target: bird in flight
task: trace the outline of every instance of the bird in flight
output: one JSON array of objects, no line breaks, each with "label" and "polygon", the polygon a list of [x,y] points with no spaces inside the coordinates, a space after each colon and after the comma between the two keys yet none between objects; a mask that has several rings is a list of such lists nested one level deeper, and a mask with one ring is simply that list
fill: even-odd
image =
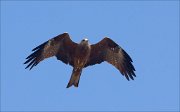
[{"label": "bird in flight", "polygon": [[23,63],[25,64],[29,64],[25,67],[30,69],[30,70],[40,62],[47,58],[54,56],[56,56],[57,59],[62,61],[63,63],[71,65],[73,69],[71,77],[67,86],[67,88],[71,87],[73,85],[77,88],[79,83],[80,78],[83,68],[93,65],[102,63],[102,62],[106,61],[115,67],[120,71],[122,75],[126,77],[127,80],[131,80],[130,79],[134,80],[134,77],[136,77],[135,72],[134,74],[135,69],[131,62],[133,62],[130,56],[117,44],[112,40],[110,38],[106,37],[99,42],[95,44],[90,45],[88,42],[88,39],[83,39],[80,43],[76,43],[71,40],[69,34],[67,33],[63,33],[47,41],[33,49],[33,53],[29,55],[26,59],[28,59]]}]

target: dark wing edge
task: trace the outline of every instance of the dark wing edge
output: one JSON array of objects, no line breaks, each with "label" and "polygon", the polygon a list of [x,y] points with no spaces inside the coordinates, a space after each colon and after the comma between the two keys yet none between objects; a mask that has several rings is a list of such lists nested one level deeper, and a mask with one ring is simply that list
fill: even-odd
[{"label": "dark wing edge", "polygon": [[88,62],[85,66],[86,67],[90,65],[99,64],[104,61],[106,61],[111,64],[118,69],[121,73],[121,74],[125,76],[127,80],[132,79],[133,81],[135,76],[136,78],[135,72],[134,74],[135,69],[132,63],[133,62],[130,56],[117,44],[112,40],[109,38],[105,37],[105,38],[96,44],[92,45],[91,46],[91,53],[90,58]]},{"label": "dark wing edge", "polygon": [[[28,59],[23,63],[25,64],[29,64],[25,67],[27,68],[25,69],[30,68],[30,70],[40,62],[46,58],[52,57],[53,56],[60,55],[64,52],[60,53],[59,52],[60,49],[65,49],[64,46],[66,46],[67,42],[72,43],[72,39],[71,41],[70,37],[68,33],[64,33],[62,34],[61,34],[49,40],[38,46],[32,50],[33,52],[33,53],[29,55],[26,59]],[[61,61],[62,59],[62,61],[66,59],[62,58]],[[66,55],[68,55],[67,53]]]}]

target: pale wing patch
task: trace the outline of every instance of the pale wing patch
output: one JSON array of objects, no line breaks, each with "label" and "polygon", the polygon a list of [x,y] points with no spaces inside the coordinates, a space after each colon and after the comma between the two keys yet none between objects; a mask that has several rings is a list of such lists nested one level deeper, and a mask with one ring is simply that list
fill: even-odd
[{"label": "pale wing patch", "polygon": [[49,40],[47,44],[45,46],[42,53],[42,56],[44,59],[55,55],[57,53],[60,46],[60,42],[59,44],[55,44],[58,43],[53,40],[55,39],[50,39],[52,40]]}]

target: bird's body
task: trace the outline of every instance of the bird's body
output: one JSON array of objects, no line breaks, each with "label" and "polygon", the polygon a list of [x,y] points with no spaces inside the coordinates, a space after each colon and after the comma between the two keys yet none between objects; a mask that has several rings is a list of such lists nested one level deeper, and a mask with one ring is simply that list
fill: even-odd
[{"label": "bird's body", "polygon": [[132,62],[131,58],[130,57],[122,48],[109,38],[106,37],[102,40],[96,44],[91,45],[88,43],[88,39],[84,39],[78,44],[72,41],[69,36],[67,32],[57,36],[53,38],[33,49],[34,53],[33,53],[26,58],[28,60],[23,64],[25,64],[29,63],[27,67],[26,68],[30,67],[30,69],[31,69],[44,59],[54,56],[56,56],[58,60],[60,60],[66,64],[72,65],[73,69],[72,74],[69,82],[67,86],[67,88],[71,87],[73,85],[76,87],[78,87],[79,82],[82,71],[85,67],[96,64],[100,64],[101,62],[106,61],[115,66],[129,81],[129,77],[130,78],[134,80],[133,76],[136,76],[134,72],[135,71],[134,67],[131,62]]},{"label": "bird's body", "polygon": [[67,88],[73,85],[76,87],[78,87],[79,82],[82,70],[87,62],[89,58],[90,54],[91,46],[89,44],[87,38],[85,41],[85,39],[81,41],[80,44],[79,43],[75,49],[74,65],[73,70],[70,81],[69,82],[67,86]]},{"label": "bird's body", "polygon": [[87,62],[90,55],[91,47],[88,42],[88,40],[83,40],[79,43],[81,44],[78,44],[76,49],[75,50],[75,54],[74,61],[75,59],[74,66],[75,67],[80,68],[84,67],[84,66]]}]

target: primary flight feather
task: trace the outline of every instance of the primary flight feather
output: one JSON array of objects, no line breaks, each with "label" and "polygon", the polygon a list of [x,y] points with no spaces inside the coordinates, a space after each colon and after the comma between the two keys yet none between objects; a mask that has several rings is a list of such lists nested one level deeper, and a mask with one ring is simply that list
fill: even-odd
[{"label": "primary flight feather", "polygon": [[121,73],[121,74],[125,76],[127,80],[131,80],[130,79],[134,80],[134,77],[136,77],[135,72],[134,74],[135,69],[133,65],[132,64],[132,60],[130,56],[117,44],[112,40],[111,39],[106,37],[99,42],[95,44],[90,45],[88,42],[88,39],[83,39],[79,44],[72,41],[68,33],[63,33],[49,40],[33,49],[33,53],[28,56],[26,62],[23,64],[28,64],[25,68],[30,68],[30,70],[40,62],[47,58],[54,56],[59,60],[60,60],[66,64],[68,64],[72,66],[73,67],[73,71],[69,82],[67,86],[67,88],[71,87],[73,85],[76,87],[78,87],[79,82],[82,71],[82,69],[91,65],[99,64],[103,62],[104,61],[106,61],[116,67]]}]

